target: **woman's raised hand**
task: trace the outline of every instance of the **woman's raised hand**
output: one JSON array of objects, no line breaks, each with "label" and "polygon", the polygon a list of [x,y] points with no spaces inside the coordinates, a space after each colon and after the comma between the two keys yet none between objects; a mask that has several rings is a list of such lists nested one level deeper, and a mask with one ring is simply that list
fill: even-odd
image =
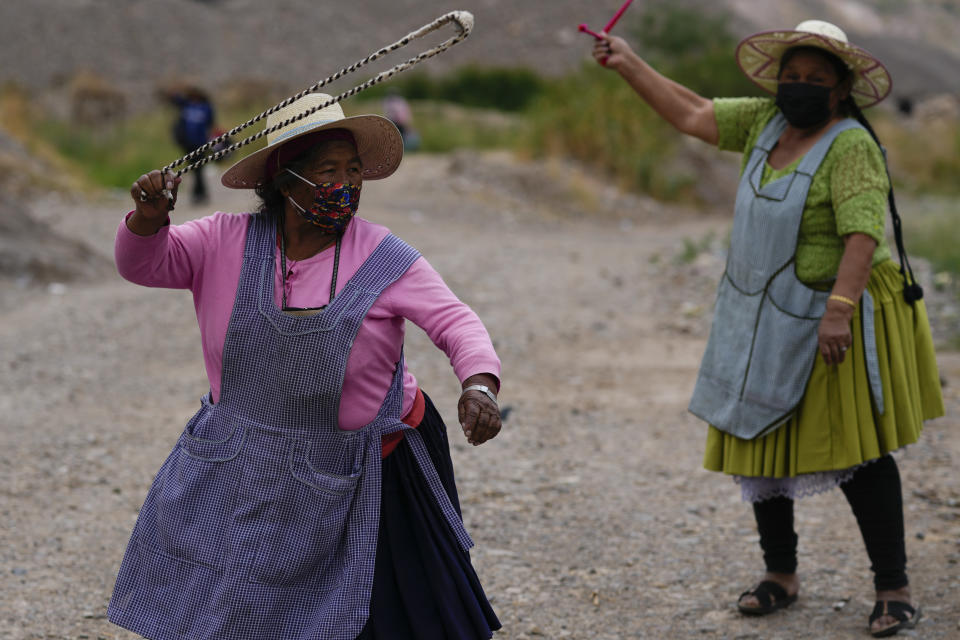
[{"label": "woman's raised hand", "polygon": [[607,68],[614,70],[619,70],[620,66],[624,64],[628,56],[633,53],[628,43],[622,38],[608,35],[601,32],[602,39],[595,41],[592,53],[594,58],[599,63]]},{"label": "woman's raised hand", "polygon": [[[154,170],[149,173],[142,175],[131,187],[131,196],[135,204],[134,214],[127,221],[127,226],[135,233],[142,235],[151,235],[166,223],[168,215],[176,201],[178,187],[182,179],[171,174],[163,174],[158,170]],[[165,190],[172,194],[173,199],[169,201],[164,192]]]}]

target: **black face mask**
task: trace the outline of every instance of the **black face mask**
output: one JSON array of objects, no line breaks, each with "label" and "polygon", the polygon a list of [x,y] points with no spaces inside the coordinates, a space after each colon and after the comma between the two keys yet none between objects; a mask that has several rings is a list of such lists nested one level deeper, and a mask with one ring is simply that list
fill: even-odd
[{"label": "black face mask", "polygon": [[832,87],[800,82],[778,84],[775,104],[781,110],[789,124],[800,129],[805,129],[826,122],[832,114],[829,103]]}]

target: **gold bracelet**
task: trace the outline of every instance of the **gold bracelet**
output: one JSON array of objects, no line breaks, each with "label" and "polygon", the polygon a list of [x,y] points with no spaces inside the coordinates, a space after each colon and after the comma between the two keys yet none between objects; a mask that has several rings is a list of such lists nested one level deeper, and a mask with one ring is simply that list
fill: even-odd
[{"label": "gold bracelet", "polygon": [[831,294],[828,298],[828,300],[836,300],[844,303],[854,308],[857,308],[857,303],[853,300],[844,296],[837,294]]}]

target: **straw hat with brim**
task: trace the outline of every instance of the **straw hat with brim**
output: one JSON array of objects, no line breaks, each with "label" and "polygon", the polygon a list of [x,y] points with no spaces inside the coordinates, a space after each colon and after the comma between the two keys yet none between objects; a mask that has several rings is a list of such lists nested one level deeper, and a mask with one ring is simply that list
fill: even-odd
[{"label": "straw hat with brim", "polygon": [[846,34],[838,27],[828,22],[817,20],[809,20],[799,24],[794,30],[787,30],[760,32],[743,39],[737,47],[735,55],[739,66],[749,79],[768,92],[775,94],[777,90],[780,59],[786,50],[799,46],[809,46],[819,48],[837,56],[850,68],[854,76],[851,94],[858,106],[864,109],[881,101],[890,93],[892,86],[891,76],[882,63],[867,51],[849,43]]},{"label": "straw hat with brim", "polygon": [[[238,189],[253,189],[267,181],[266,160],[281,146],[305,135],[331,129],[345,129],[351,133],[356,143],[357,151],[362,163],[362,176],[364,180],[383,179],[394,173],[400,163],[403,153],[403,141],[397,127],[388,119],[378,115],[360,115],[346,118],[339,103],[334,103],[267,135],[267,145],[263,148],[237,162],[225,172],[221,180],[226,187]],[[312,109],[330,100],[331,96],[320,93],[310,93],[274,113],[267,116],[265,128],[269,128]]]}]

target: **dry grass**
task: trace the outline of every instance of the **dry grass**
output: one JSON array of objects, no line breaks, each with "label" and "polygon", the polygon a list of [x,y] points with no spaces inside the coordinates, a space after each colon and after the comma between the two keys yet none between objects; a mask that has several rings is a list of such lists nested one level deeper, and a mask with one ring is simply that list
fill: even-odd
[{"label": "dry grass", "polygon": [[875,117],[871,114],[877,134],[887,148],[892,176],[897,184],[915,193],[931,192],[949,194],[960,194],[960,123],[954,118],[938,118],[921,121],[907,121],[884,114]]}]

